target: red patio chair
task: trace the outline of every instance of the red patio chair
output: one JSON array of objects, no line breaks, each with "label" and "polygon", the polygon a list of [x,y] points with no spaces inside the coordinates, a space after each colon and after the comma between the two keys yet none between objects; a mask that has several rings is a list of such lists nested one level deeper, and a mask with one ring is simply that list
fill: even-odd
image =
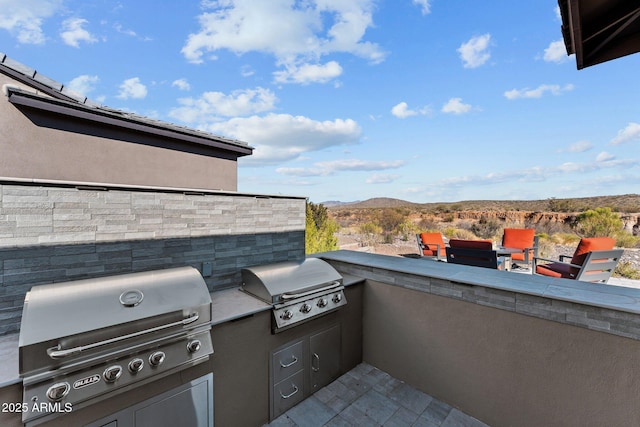
[{"label": "red patio chair", "polygon": [[522,250],[522,253],[515,253],[511,254],[511,261],[524,261],[525,264],[530,264],[534,257],[538,255],[538,251],[535,233],[535,229],[525,229],[505,228],[504,230],[502,242],[502,247],[509,248],[513,248]]},{"label": "red patio chair", "polygon": [[445,244],[441,233],[437,232],[429,232],[431,233],[424,232],[416,235],[419,249],[421,256],[434,257],[439,261],[446,259]]},{"label": "red patio chair", "polygon": [[[594,282],[606,283],[612,274],[619,260],[623,253],[622,249],[614,250],[615,240],[607,237],[598,237],[594,238],[582,238],[579,243],[571,259],[571,263],[562,261],[570,256],[565,255],[561,255],[559,261],[535,257],[534,256],[533,271],[536,274],[553,277]],[[540,261],[549,262],[548,264],[539,264]]]}]

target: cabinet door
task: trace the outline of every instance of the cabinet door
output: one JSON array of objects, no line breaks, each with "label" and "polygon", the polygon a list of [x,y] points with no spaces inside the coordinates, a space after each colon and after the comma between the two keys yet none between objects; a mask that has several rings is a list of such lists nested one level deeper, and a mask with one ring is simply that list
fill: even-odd
[{"label": "cabinet door", "polygon": [[310,355],[310,377],[311,393],[315,393],[318,390],[331,382],[339,376],[340,370],[341,342],[341,336],[340,325],[336,325],[328,329],[310,336],[309,343]]}]

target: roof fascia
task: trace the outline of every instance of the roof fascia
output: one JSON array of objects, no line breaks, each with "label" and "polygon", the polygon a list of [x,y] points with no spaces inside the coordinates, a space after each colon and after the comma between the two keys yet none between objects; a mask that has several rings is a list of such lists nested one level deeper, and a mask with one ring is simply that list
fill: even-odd
[{"label": "roof fascia", "polygon": [[118,117],[101,110],[72,102],[68,102],[47,98],[26,92],[9,89],[7,96],[9,101],[15,105],[19,105],[92,122],[103,125],[107,125],[175,140],[202,145],[234,153],[238,157],[252,155],[253,147],[203,137],[170,129],[159,127],[133,120],[127,117]]}]

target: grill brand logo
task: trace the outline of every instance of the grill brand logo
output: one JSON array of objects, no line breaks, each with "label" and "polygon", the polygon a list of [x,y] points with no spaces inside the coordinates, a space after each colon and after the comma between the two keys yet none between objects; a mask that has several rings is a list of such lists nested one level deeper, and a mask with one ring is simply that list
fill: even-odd
[{"label": "grill brand logo", "polygon": [[95,374],[78,380],[73,383],[73,387],[74,389],[78,389],[95,384],[99,382],[101,378],[99,374]]}]

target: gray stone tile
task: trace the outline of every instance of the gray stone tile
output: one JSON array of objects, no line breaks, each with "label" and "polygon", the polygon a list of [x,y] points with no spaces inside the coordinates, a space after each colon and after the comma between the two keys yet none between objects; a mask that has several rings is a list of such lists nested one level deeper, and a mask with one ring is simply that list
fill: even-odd
[{"label": "gray stone tile", "polygon": [[284,414],[274,420],[270,423],[266,424],[262,427],[296,427],[296,426],[295,422],[288,417],[287,414]]},{"label": "gray stone tile", "polygon": [[489,427],[484,423],[470,416],[463,413],[457,409],[453,408],[447,417],[441,425],[441,427]]},{"label": "gray stone tile", "polygon": [[389,398],[395,402],[409,409],[415,413],[420,414],[425,410],[432,401],[432,397],[405,383],[402,383],[388,394]]},{"label": "gray stone tile", "polygon": [[395,403],[385,396],[374,390],[370,390],[355,401],[352,405],[364,413],[370,418],[379,424],[383,424],[398,410],[399,405]]},{"label": "gray stone tile", "polygon": [[298,427],[321,427],[338,413],[328,407],[316,398],[311,396],[296,406],[289,410],[286,414],[289,418],[293,420]]},{"label": "gray stone tile", "polygon": [[384,427],[391,427],[412,426],[418,419],[420,415],[404,407],[400,407],[384,424]]},{"label": "gray stone tile", "polygon": [[368,417],[365,413],[354,406],[350,405],[344,410],[339,414],[343,418],[353,426],[377,426],[380,424],[375,422],[372,418]]},{"label": "gray stone tile", "polygon": [[338,413],[345,409],[349,404],[348,402],[344,400],[339,397],[335,396],[334,398],[327,402],[326,403],[327,406],[333,410]]},{"label": "gray stone tile", "polygon": [[338,416],[333,417],[330,421],[323,426],[324,427],[353,427],[353,424],[346,419],[340,415],[336,415]]},{"label": "gray stone tile", "polygon": [[452,407],[444,402],[434,398],[433,397],[430,403],[421,415],[420,418],[433,423],[436,425],[440,425],[444,421],[451,411]]}]

